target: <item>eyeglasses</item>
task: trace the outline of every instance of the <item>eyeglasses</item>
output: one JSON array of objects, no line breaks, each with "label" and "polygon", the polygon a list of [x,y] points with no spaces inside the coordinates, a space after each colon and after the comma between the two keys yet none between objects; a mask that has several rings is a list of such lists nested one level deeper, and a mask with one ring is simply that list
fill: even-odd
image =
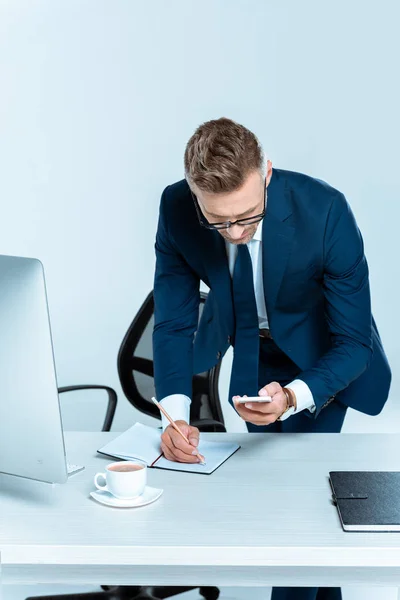
[{"label": "eyeglasses", "polygon": [[213,230],[227,229],[235,225],[245,226],[257,223],[261,221],[264,217],[266,212],[266,189],[267,191],[266,181],[264,181],[264,208],[262,213],[249,217],[241,219],[234,221],[229,221],[217,223],[209,223],[201,211],[198,202],[197,198],[190,189],[199,221],[200,225],[208,229]]}]

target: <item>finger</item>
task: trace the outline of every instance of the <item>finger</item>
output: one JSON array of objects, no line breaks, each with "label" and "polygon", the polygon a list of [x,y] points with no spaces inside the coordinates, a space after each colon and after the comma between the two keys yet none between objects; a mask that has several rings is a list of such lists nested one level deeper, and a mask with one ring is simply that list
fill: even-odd
[{"label": "finger", "polygon": [[259,413],[264,415],[269,414],[274,414],[276,411],[276,403],[272,402],[260,403],[253,403],[249,402],[244,405],[245,409],[247,409],[254,413]]},{"label": "finger", "polygon": [[[234,403],[235,407],[238,412],[254,412],[254,413],[258,412],[264,415],[266,407],[268,409],[269,405],[273,402],[259,403],[253,403],[249,402],[244,404],[238,402],[239,396],[234,398]],[[248,396],[242,396],[242,398],[246,398]],[[270,409],[268,412],[272,412]]]},{"label": "finger", "polygon": [[245,413],[240,415],[244,421],[258,425],[268,425],[276,421],[276,414],[271,414],[267,415],[253,411],[250,410]]},{"label": "finger", "polygon": [[283,390],[282,389],[281,385],[277,382],[272,382],[270,383],[259,390],[259,396],[268,395],[272,397],[277,393],[278,393]]},{"label": "finger", "polygon": [[287,405],[287,401],[286,396],[282,390],[274,395],[272,402],[268,403],[247,403],[243,406],[248,409],[255,412],[262,413],[267,416],[270,415],[274,417],[275,419],[279,417],[285,409]]},{"label": "finger", "polygon": [[253,409],[249,409],[245,407],[248,405],[238,404],[234,403],[237,411],[244,421],[253,422],[257,420],[257,424],[267,424],[275,419],[274,413],[265,413],[260,411],[257,407],[259,406],[258,404],[254,405],[257,408]]},{"label": "finger", "polygon": [[161,446],[161,450],[163,453],[164,457],[168,460],[175,462],[177,459],[174,455],[174,454],[166,444],[162,443]]},{"label": "finger", "polygon": [[191,444],[195,447],[197,447],[199,443],[199,429],[195,427],[190,426],[189,429],[187,436]]},{"label": "finger", "polygon": [[233,398],[233,402],[234,406],[239,413],[245,406],[246,405],[241,402],[238,401],[242,398],[246,398],[248,396],[234,396]]},{"label": "finger", "polygon": [[[161,437],[162,441],[167,445],[171,452],[177,447],[188,454],[192,454],[194,448],[191,444],[187,444],[180,434],[174,429],[172,425],[169,425],[164,432]],[[182,421],[178,421],[180,430],[182,431],[183,435],[187,436],[191,428],[187,423]]]},{"label": "finger", "polygon": [[171,428],[171,431],[169,431],[170,439],[173,447],[173,451],[175,454],[175,450],[179,450],[183,454],[188,456],[192,456],[193,451],[197,452],[194,446],[185,442],[185,441],[178,432]]},{"label": "finger", "polygon": [[171,455],[173,452],[174,446],[170,437],[168,429],[168,427],[163,433],[161,436],[161,445],[165,447],[169,452]]},{"label": "finger", "polygon": [[165,458],[170,461],[174,461],[174,459],[173,455],[169,450],[167,446],[163,443],[161,445],[161,450]]},{"label": "finger", "polygon": [[249,418],[245,421],[248,422],[258,426],[266,426],[270,425],[276,421],[276,416],[274,415],[274,416],[264,417],[259,419],[254,417],[250,418]]},{"label": "finger", "polygon": [[172,460],[178,461],[179,462],[195,464],[195,463],[199,463],[199,459],[197,455],[193,455],[191,454],[189,455],[184,453],[175,447],[172,452],[169,453],[172,454]]},{"label": "finger", "polygon": [[240,396],[235,396],[231,399],[233,400],[234,407],[241,416],[242,410],[244,410],[244,404],[238,402]]},{"label": "finger", "polygon": [[176,423],[183,434],[189,441],[191,446],[197,447],[199,443],[199,429],[195,427],[188,425],[188,423],[184,421],[176,421]]}]

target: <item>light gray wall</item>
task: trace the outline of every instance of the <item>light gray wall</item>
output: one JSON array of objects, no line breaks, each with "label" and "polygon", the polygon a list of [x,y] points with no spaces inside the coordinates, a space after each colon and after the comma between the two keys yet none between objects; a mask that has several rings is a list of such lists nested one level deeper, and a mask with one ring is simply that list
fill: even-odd
[{"label": "light gray wall", "polygon": [[[205,0],[149,0],[142,2],[131,0],[0,0],[0,194],[1,200],[0,253],[39,257],[45,264],[59,384],[102,382],[119,389],[115,360],[122,336],[153,282],[153,244],[160,192],[169,183],[181,178],[184,144],[200,122],[225,115],[245,124],[258,135],[275,166],[305,172],[328,181],[346,194],[363,233],[370,266],[373,308],[395,376],[391,399],[381,417],[373,419],[354,413],[348,416],[347,430],[386,430],[398,428],[399,360],[398,294],[399,144],[398,30],[399,6],[397,1],[368,2],[341,0],[330,3],[317,1]],[[96,396],[63,399],[66,427],[96,428],[103,412]],[[114,429],[125,429],[137,416],[120,393],[121,398]],[[228,412],[229,427],[241,429],[236,417]],[[225,394],[228,374],[225,367],[221,385]]]}]

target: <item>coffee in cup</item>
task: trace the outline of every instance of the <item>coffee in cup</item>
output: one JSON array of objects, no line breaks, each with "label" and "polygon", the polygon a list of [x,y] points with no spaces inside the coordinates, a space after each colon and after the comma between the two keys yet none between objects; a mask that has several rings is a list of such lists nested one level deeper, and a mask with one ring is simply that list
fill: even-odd
[{"label": "coffee in cup", "polygon": [[110,471],[117,472],[130,472],[140,470],[144,467],[140,464],[134,463],[128,463],[115,463],[108,467]]},{"label": "coffee in cup", "polygon": [[[107,465],[104,473],[97,473],[94,478],[95,486],[100,490],[107,491],[117,498],[122,499],[133,499],[143,494],[146,485],[147,477],[147,465],[138,461],[124,461],[111,463]],[[98,480],[102,478],[105,480],[105,485],[100,484]]]}]

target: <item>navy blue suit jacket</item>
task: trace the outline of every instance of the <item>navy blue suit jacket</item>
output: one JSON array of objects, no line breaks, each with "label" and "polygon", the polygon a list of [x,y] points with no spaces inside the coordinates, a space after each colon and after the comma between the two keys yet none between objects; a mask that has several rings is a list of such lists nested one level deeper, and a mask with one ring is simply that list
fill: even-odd
[{"label": "navy blue suit jacket", "polygon": [[[367,414],[374,415],[381,411],[389,393],[391,373],[371,311],[368,269],[361,235],[344,195],[324,182],[299,173],[274,169],[268,189],[267,210],[263,223],[262,249],[264,294],[271,333],[277,345],[302,369],[299,377],[310,387],[316,406],[316,412],[304,411],[312,418],[316,418],[321,410],[334,396],[346,405]],[[177,392],[192,397],[192,374],[203,372],[214,366],[234,340],[235,326],[230,276],[224,239],[218,232],[205,229],[199,223],[187,182],[183,180],[165,188],[162,196],[156,242],[156,267],[154,288],[155,308],[155,322],[153,341],[156,392],[158,399]],[[198,319],[200,279],[211,289],[199,324]]]}]

